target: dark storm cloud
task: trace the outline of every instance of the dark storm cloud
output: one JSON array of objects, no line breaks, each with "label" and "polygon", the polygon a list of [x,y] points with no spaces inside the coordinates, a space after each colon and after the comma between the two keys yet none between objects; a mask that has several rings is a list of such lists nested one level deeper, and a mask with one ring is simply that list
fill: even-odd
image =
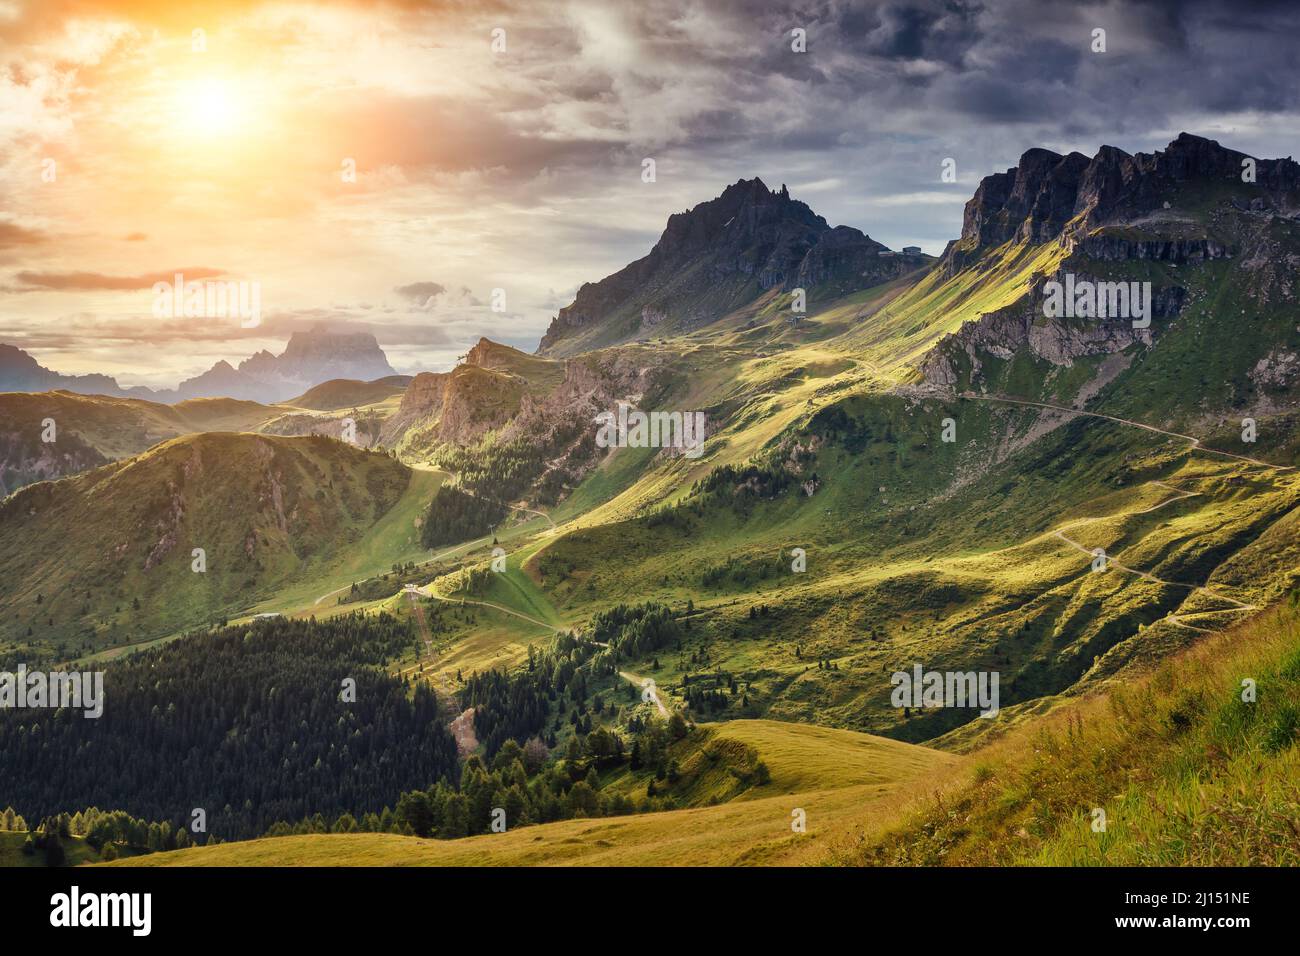
[{"label": "dark storm cloud", "polygon": [[[1300,7],[1279,3],[1097,3],[1010,0],[862,3],[831,0],[782,6],[756,0],[723,0],[700,7],[689,0],[638,3],[623,20],[635,56],[607,72],[576,70],[581,79],[554,88],[605,105],[621,98],[623,110],[613,109],[620,144],[569,142],[569,152],[555,161],[597,170],[608,167],[619,146],[671,155],[682,174],[699,182],[698,201],[717,194],[726,182],[758,174],[773,183],[838,181],[839,186],[804,198],[831,222],[845,222],[896,239],[957,235],[963,203],[981,176],[1005,169],[1033,146],[1092,153],[1105,143],[1131,151],[1160,149],[1181,130],[1210,135],[1259,156],[1290,154],[1288,117],[1300,110],[1300,75],[1293,63]],[[653,123],[637,122],[637,104],[646,97],[666,104]],[[958,161],[959,184],[939,184],[939,162],[950,155]],[[790,30],[807,30],[807,53],[792,52]],[[1094,29],[1106,30],[1106,53],[1091,50]],[[885,205],[883,197],[919,196],[917,204]],[[692,10],[708,10],[707,25],[693,29]]]}]

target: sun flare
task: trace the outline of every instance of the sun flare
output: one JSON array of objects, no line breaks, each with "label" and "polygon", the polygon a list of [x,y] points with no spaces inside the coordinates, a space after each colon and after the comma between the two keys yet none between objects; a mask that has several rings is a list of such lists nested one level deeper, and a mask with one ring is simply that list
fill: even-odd
[{"label": "sun flare", "polygon": [[196,136],[205,137],[227,135],[236,131],[248,119],[248,102],[238,83],[230,78],[206,76],[184,82],[178,87],[175,104],[180,126]]}]

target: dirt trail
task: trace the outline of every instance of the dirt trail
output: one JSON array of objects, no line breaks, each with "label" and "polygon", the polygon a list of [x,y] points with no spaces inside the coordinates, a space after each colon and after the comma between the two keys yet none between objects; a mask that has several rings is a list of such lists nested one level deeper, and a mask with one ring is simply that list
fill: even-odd
[{"label": "dirt trail", "polygon": [[657,694],[657,688],[653,680],[647,681],[637,675],[627,671],[620,671],[619,674],[649,695],[650,701],[654,703],[661,715],[667,717],[669,713]]},{"label": "dirt trail", "polygon": [[[1234,613],[1259,609],[1256,605],[1241,601],[1206,586],[1166,580],[1145,571],[1127,566],[1107,554],[1105,560],[1107,569],[1116,568],[1151,582],[1166,586],[1187,589],[1193,593],[1199,592],[1237,606],[1232,608],[1202,612],[1196,614],[1221,613]],[[1177,492],[1175,496],[1143,510],[1074,521],[1064,527],[1073,527],[1118,517],[1126,517],[1146,514],[1189,497],[1198,496],[1200,492],[1188,492],[1159,481],[1149,483]],[[1095,556],[1095,550],[1086,546],[1064,534],[1063,530],[1057,529],[1052,535],[1088,556]],[[1170,611],[1162,620],[1192,630],[1204,633],[1214,632],[1188,624],[1182,619],[1187,616]]]},{"label": "dirt trail", "polygon": [[563,630],[563,628],[495,603],[456,597],[446,597],[432,590],[431,584],[410,590],[424,596],[447,603],[477,605],[493,609],[520,618],[552,631]]},{"label": "dirt trail", "polygon": [[1205,452],[1223,456],[1280,471],[1294,470],[1295,466],[1278,465],[1273,463],[1204,446],[1199,438],[1166,430],[1144,423],[1114,416],[1046,403],[1000,396],[981,395],[971,392],[960,392],[960,397],[972,400],[997,402],[1043,408],[1078,416],[1097,418],[1127,425],[1170,437],[1178,438],[1189,442],[1191,446]]},{"label": "dirt trail", "polygon": [[[1141,422],[1054,404],[999,396],[980,395],[970,392],[961,392],[960,397],[972,400],[997,402],[1042,408],[1071,415],[1096,418],[1143,429],[1154,433],[1185,440],[1192,448],[1277,471],[1295,471],[1295,466],[1280,465],[1254,458],[1207,447],[1196,437],[1166,430]],[[1241,601],[1205,586],[1168,581],[1144,571],[1126,566],[1107,555],[1106,564],[1160,585],[1187,589],[1193,593],[1199,592],[1237,606],[1231,608],[1212,611],[1196,612],[1197,616],[1208,614],[1237,613],[1259,609],[1257,605]],[[1150,483],[1178,493],[1175,497],[1139,511],[1071,522],[1052,532],[1054,536],[1080,551],[1091,556],[1095,552],[1064,534],[1062,528],[1070,528],[1109,518],[1145,514],[1182,499],[1199,494],[1182,490],[1163,482],[1154,481]],[[1172,612],[1159,620],[1202,633],[1215,632],[1188,624],[1182,619],[1189,616]]]}]

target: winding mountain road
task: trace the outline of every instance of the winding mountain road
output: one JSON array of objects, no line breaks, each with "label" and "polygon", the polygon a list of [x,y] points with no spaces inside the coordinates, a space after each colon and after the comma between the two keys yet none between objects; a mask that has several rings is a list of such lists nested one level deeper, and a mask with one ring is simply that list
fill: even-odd
[{"label": "winding mountain road", "polygon": [[[987,401],[1041,408],[1076,416],[1097,418],[1142,429],[1154,433],[1187,441],[1192,448],[1277,471],[1295,471],[1295,466],[1280,465],[1251,457],[1207,447],[1196,437],[1159,428],[1139,421],[1047,403],[999,396],[981,395],[967,391],[957,394],[968,400]],[[1160,585],[1187,589],[1194,594],[1198,592],[1236,606],[1231,608],[1201,612],[1196,615],[1231,613],[1258,610],[1258,605],[1241,601],[1206,586],[1165,580],[1145,571],[1127,566],[1106,554],[1107,568],[1113,567]],[[1063,527],[1072,527],[1116,517],[1125,517],[1145,514],[1200,493],[1184,491],[1158,480],[1150,483],[1175,492],[1175,496],[1143,510],[1071,522]],[[1188,624],[1184,619],[1187,615],[1171,612],[1154,624],[1162,621],[1203,633],[1214,632]],[[1055,529],[1053,535],[1070,546],[1092,557],[1094,550],[1067,536],[1062,529]]]},{"label": "winding mountain road", "polygon": [[1279,471],[1287,471],[1294,470],[1295,466],[1280,465],[1254,458],[1207,447],[1196,437],[1165,430],[1145,423],[1100,413],[1086,411],[1070,407],[1001,396],[982,395],[967,391],[958,393],[959,397],[971,400],[996,402],[1043,408],[1078,416],[1097,418],[1127,425],[1170,437],[1178,438],[1187,441],[1193,447],[1206,452],[1231,458]]},{"label": "winding mountain road", "polygon": [[447,603],[476,605],[494,609],[538,625],[551,631],[562,630],[554,625],[531,616],[504,606],[490,602],[461,598],[444,596],[432,590],[431,584],[422,586],[408,586],[407,593],[414,593]]}]

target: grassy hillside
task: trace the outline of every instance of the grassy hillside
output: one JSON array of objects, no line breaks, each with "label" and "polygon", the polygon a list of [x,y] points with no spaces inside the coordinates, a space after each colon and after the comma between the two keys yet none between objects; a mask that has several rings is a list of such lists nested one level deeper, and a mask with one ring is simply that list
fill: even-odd
[{"label": "grassy hillside", "polygon": [[837,847],[831,858],[835,863],[985,865],[1296,866],[1300,859],[1300,621],[1294,601],[1233,628],[1164,663],[1142,679],[1110,684],[1104,692],[1061,706],[972,757],[966,771],[884,837],[867,831]]},{"label": "grassy hillside", "polygon": [[[718,736],[752,745],[771,770],[771,781],[736,802],[636,816],[567,821],[524,828],[502,834],[443,841],[378,834],[299,836],[227,844],[158,855],[125,862],[144,866],[347,865],[718,865],[791,864],[814,861],[831,843],[865,818],[888,820],[893,802],[907,782],[960,766],[960,759],[931,750],[845,732],[757,721],[715,727]],[[790,829],[795,808],[806,812],[807,833],[797,834]],[[825,775],[815,774],[815,788],[809,789],[811,768],[832,770]]]},{"label": "grassy hillside", "polygon": [[323,411],[330,411],[370,405],[401,395],[410,381],[410,376],[391,376],[367,382],[347,379],[334,379],[315,386],[299,396],[282,403],[293,407]]},{"label": "grassy hillside", "polygon": [[[39,849],[28,855],[22,851],[29,834],[25,831],[0,831],[0,868],[19,867],[43,867],[47,866],[45,852]],[[75,866],[100,861],[100,855],[81,837],[72,836],[62,839],[66,866]]]},{"label": "grassy hillside", "polygon": [[[258,445],[251,435],[165,443],[135,461],[15,495],[0,516],[16,531],[0,548],[10,651],[26,640],[78,654],[119,643],[138,596],[143,638],[232,609],[322,615],[381,608],[417,621],[422,638],[388,669],[455,691],[457,671],[515,670],[557,630],[584,631],[609,608],[653,601],[671,622],[669,638],[599,665],[569,647],[581,678],[530,704],[528,735],[541,730],[554,752],[593,728],[630,737],[653,709],[631,686],[652,677],[665,707],[708,727],[673,746],[680,774],[666,783],[622,764],[599,782],[613,792],[665,796],[682,809],[661,815],[569,821],[492,837],[435,844],[388,836],[297,837],[172,855],[148,862],[814,862],[829,851],[838,862],[1295,862],[1283,839],[1295,816],[1293,661],[1258,628],[1296,631],[1291,611],[1243,625],[1300,588],[1300,395],[1287,357],[1299,347],[1289,279],[1274,264],[1300,253],[1300,229],[1214,197],[1171,195],[1179,209],[1061,243],[957,244],[943,263],[879,287],[813,301],[812,315],[792,324],[786,296],[773,290],[704,329],[668,321],[649,342],[599,354],[600,362],[658,372],[637,403],[706,413],[708,438],[699,459],[646,448],[613,449],[546,517],[520,507],[535,476],[557,470],[573,434],[547,446],[544,398],[592,356],[565,364],[481,340],[397,443],[400,455],[449,469],[409,474],[389,459],[331,443]],[[1149,282],[1177,306],[1145,338],[1043,316],[1035,289],[1062,270],[1102,279]],[[1001,715],[982,721],[972,709],[894,707],[891,674],[914,667],[999,674]],[[422,551],[418,524],[433,491],[451,479],[513,506],[491,534]],[[896,837],[878,839],[906,799],[942,783],[957,788]],[[1235,711],[1220,660],[1275,696]],[[337,424],[339,407],[286,414],[264,428],[303,431]],[[183,573],[191,545],[212,539],[219,560],[201,588]],[[1128,837],[1095,842],[1084,815],[1097,805],[1124,823]],[[1214,826],[1239,830],[1266,813],[1285,822],[1258,825],[1236,855]],[[819,822],[806,838],[789,834],[790,809],[802,805]],[[1224,257],[1165,255],[1165,240],[1225,250]],[[505,572],[472,576],[498,541],[509,555]],[[330,383],[310,407],[329,405],[358,383]],[[392,394],[369,407],[380,418],[396,406]],[[1258,425],[1258,442],[1242,440],[1244,416]],[[1240,793],[1260,766],[1260,794]],[[58,593],[57,614],[34,598]],[[1114,243],[1155,243],[1139,253]]]},{"label": "grassy hillside", "polygon": [[[107,462],[141,453],[159,442],[183,435],[212,430],[231,431],[252,430],[277,414],[274,409],[254,402],[220,398],[192,399],[171,406],[137,399],[80,395],[62,390],[37,393],[0,393],[0,497],[33,482],[79,473]],[[47,421],[53,421],[53,441],[46,442]]]},{"label": "grassy hillside", "polygon": [[[739,679],[747,704],[737,695],[724,716],[766,716],[824,723],[920,741],[942,734],[972,714],[948,712],[906,716],[889,705],[889,673],[915,664],[999,670],[1005,705],[1059,692],[1085,677],[1176,648],[1277,598],[1296,581],[1288,533],[1300,490],[1295,473],[1237,461],[1129,425],[1092,418],[1063,419],[1044,432],[1039,412],[978,402],[914,402],[868,397],[838,403],[797,437],[805,447],[819,441],[816,458],[800,463],[801,475],[772,496],[742,494],[744,479],[736,477],[662,515],[586,527],[582,518],[545,543],[526,564],[567,619],[579,623],[600,607],[649,599],[697,610],[684,652],[662,655],[656,681],[673,696],[686,675],[715,667]],[[955,418],[961,441],[949,445],[936,440],[942,417]],[[1091,571],[1092,548],[1102,547],[1118,564],[1100,575]],[[989,442],[1021,442],[1003,462],[989,462]],[[792,572],[792,548],[806,549],[807,570]],[[771,459],[778,475],[791,461],[792,444]],[[815,473],[819,485],[810,497],[797,484]]]},{"label": "grassy hillside", "polygon": [[[571,821],[443,843],[381,834],[301,836],[189,850],[126,861],[120,865],[623,865],[828,863],[838,865],[1297,865],[1295,825],[1300,816],[1300,618],[1293,601],[1169,659],[1139,679],[1116,683],[1063,705],[959,762],[936,751],[844,732],[762,721],[741,721],[713,726],[718,737],[754,746],[773,772],[770,785],[730,803],[623,818]],[[789,833],[789,813],[796,806],[807,811],[808,834]],[[1255,699],[1242,700],[1246,680],[1254,681]],[[1105,828],[1093,827],[1103,809]]]},{"label": "grassy hillside", "polygon": [[[322,566],[332,565],[390,511],[410,484],[410,471],[394,460],[324,438],[289,439],[247,434],[209,433],[168,441],[141,455],[73,478],[30,486],[6,500],[0,510],[0,579],[5,580],[0,646],[7,655],[22,650],[52,652],[60,658],[145,640],[231,614]],[[206,552],[206,571],[194,571],[196,547]]]}]

